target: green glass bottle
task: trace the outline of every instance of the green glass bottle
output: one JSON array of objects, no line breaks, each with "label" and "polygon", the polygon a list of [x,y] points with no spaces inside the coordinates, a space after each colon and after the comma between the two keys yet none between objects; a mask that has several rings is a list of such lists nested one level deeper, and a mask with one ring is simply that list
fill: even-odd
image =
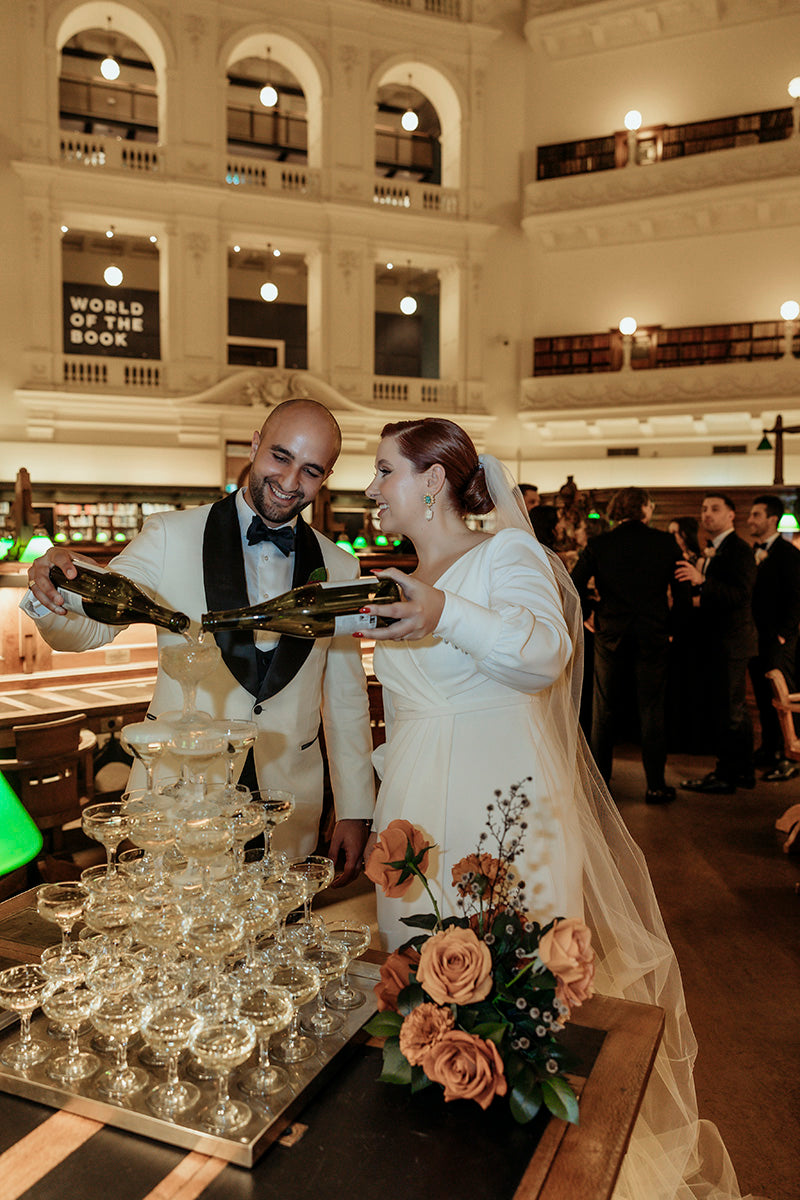
[{"label": "green glass bottle", "polygon": [[156,603],[137,585],[122,575],[99,567],[72,561],[77,573],[75,578],[68,578],[58,566],[50,568],[50,580],[68,602],[70,594],[81,597],[80,603],[66,605],[101,623],[121,626],[136,623],[150,623],[180,634],[188,628],[190,620],[185,614],[170,610]]},{"label": "green glass bottle", "polygon": [[329,637],[368,631],[378,626],[392,623],[392,619],[373,614],[362,614],[359,610],[366,605],[390,604],[403,600],[402,592],[394,580],[365,577],[347,582],[308,583],[255,606],[203,614],[201,621],[202,629],[212,631],[236,629],[263,630],[305,638]]}]

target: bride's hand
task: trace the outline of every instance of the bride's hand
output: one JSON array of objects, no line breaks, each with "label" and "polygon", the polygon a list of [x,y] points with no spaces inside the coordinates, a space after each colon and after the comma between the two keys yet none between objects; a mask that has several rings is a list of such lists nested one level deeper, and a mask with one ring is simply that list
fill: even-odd
[{"label": "bride's hand", "polygon": [[403,601],[385,605],[367,605],[362,611],[393,619],[393,624],[377,628],[368,635],[376,640],[419,640],[428,636],[438,625],[444,605],[445,596],[442,591],[407,575],[395,568],[389,568],[375,573],[377,577],[393,579],[400,587],[405,597]]}]

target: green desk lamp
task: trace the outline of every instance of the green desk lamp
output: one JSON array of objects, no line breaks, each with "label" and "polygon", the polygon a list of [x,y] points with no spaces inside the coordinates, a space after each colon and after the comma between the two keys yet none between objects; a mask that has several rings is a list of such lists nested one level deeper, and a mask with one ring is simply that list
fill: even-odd
[{"label": "green desk lamp", "polygon": [[42,850],[43,842],[41,833],[5,777],[0,772],[0,876],[5,875],[30,862]]}]

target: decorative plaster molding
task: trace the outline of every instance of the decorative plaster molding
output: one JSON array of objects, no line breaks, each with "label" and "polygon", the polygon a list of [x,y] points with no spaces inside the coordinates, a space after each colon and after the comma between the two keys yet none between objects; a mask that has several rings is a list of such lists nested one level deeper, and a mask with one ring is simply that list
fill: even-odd
[{"label": "decorative plaster molding", "polygon": [[338,52],[338,57],[343,70],[347,87],[351,88],[353,84],[353,73],[355,68],[359,65],[361,58],[361,52],[357,46],[350,44],[339,45]]},{"label": "decorative plaster molding", "polygon": [[211,243],[210,237],[206,234],[201,232],[195,231],[187,234],[186,243],[189,252],[193,257],[195,264],[195,270],[198,276],[201,272],[203,261],[208,254]]},{"label": "decorative plaster molding", "polygon": [[670,406],[688,407],[692,412],[709,403],[744,401],[766,403],[778,398],[796,399],[800,391],[800,360],[783,359],[770,363],[715,364],[700,366],[529,378],[522,381],[521,412],[530,412],[574,410],[635,409],[640,413]]},{"label": "decorative plaster molding", "polygon": [[41,257],[45,222],[44,215],[40,209],[31,209],[28,215],[29,239],[29,250],[33,259],[38,261]]},{"label": "decorative plaster molding", "polygon": [[355,250],[340,250],[337,255],[336,260],[337,269],[343,275],[345,291],[349,293],[352,287],[353,275],[357,270],[360,265],[360,256]]},{"label": "decorative plaster molding", "polygon": [[540,45],[551,58],[557,59],[616,50],[621,47],[650,43],[668,38],[693,35],[800,11],[800,0],[738,0],[734,3],[725,3],[718,0],[624,0],[614,3],[604,0],[526,0],[525,35],[534,49]]},{"label": "decorative plaster molding", "polygon": [[199,58],[200,46],[208,31],[209,25],[207,19],[197,14],[188,14],[185,19],[185,30],[193,48],[195,60]]}]

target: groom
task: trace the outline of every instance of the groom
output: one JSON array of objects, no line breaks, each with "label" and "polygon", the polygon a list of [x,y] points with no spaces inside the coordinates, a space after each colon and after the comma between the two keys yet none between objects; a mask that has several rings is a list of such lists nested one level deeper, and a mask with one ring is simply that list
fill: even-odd
[{"label": "groom", "polygon": [[[310,399],[293,399],[276,407],[252,440],[249,477],[245,487],[210,506],[159,514],[147,520],[141,532],[110,565],[143,587],[167,607],[185,612],[196,623],[204,612],[252,605],[306,582],[314,569],[325,567],[329,580],[348,580],[358,576],[358,562],[297,517],[330,475],[341,448],[341,429],[328,409]],[[314,640],[230,630],[215,635],[223,660],[198,689],[197,707],[213,716],[254,720],[259,731],[247,784],[292,791],[297,800],[292,820],[275,830],[275,846],[295,856],[312,852],[317,841],[323,789],[323,765],[319,736],[322,719],[337,817],[329,855],[343,864],[338,883],[347,883],[357,874],[374,807],[368,699],[358,644],[350,638]],[[54,547],[30,566],[29,579],[39,631],[53,649],[79,651],[110,643],[118,630],[65,610],[48,574],[55,564],[69,577],[75,573],[68,550]],[[159,668],[149,718],[182,706],[180,687]],[[158,646],[176,643],[176,635],[158,629]]]}]

